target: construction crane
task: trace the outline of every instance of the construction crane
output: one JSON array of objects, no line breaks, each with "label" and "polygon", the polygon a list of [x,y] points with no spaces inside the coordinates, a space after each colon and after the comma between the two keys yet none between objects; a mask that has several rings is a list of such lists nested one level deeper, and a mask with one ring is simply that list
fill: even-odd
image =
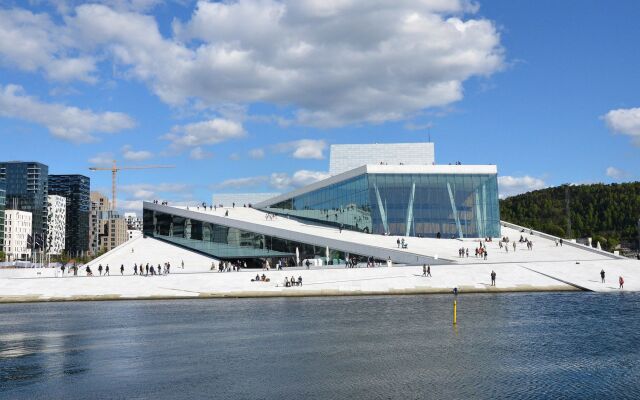
[{"label": "construction crane", "polygon": [[157,165],[135,166],[116,166],[116,160],[113,160],[113,167],[90,167],[89,170],[94,171],[112,171],[112,196],[111,209],[114,210],[116,209],[117,176],[117,172],[123,170],[138,170],[145,169],[168,168],[174,168],[174,165]]}]

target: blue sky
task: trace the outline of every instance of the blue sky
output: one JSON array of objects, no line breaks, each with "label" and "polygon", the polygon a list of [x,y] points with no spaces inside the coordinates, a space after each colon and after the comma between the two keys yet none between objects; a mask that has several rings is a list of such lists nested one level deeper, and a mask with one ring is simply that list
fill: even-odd
[{"label": "blue sky", "polygon": [[71,0],[3,1],[0,6],[0,160],[37,160],[49,165],[51,173],[82,173],[91,177],[93,188],[109,193],[110,173],[88,172],[88,167],[116,160],[123,165],[172,164],[175,168],[120,173],[119,205],[128,210],[139,210],[143,199],[166,199],[173,202],[209,201],[213,192],[285,191],[327,176],[329,145],[336,143],[403,142],[433,139],[438,163],[498,164],[502,196],[565,183],[616,182],[637,180],[640,167],[640,55],[636,45],[640,32],[640,5],[635,1],[516,1],[400,0],[357,1],[347,0],[246,0],[217,3],[204,1],[112,0],[90,3]]}]

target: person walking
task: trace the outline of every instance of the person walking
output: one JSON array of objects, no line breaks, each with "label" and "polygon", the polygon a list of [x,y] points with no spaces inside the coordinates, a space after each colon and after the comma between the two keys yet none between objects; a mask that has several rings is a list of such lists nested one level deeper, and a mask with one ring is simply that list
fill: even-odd
[{"label": "person walking", "polygon": [[423,264],[423,275],[425,278],[427,273],[426,264]]},{"label": "person walking", "polygon": [[109,265],[107,264],[105,268],[105,276],[110,275],[109,272]]},{"label": "person walking", "polygon": [[398,237],[397,242],[397,248],[400,248],[400,240]]},{"label": "person walking", "polygon": [[600,273],[601,279],[601,283],[605,283],[605,272],[603,268]]},{"label": "person walking", "polygon": [[496,277],[496,273],[493,269],[491,273],[491,286],[495,286]]},{"label": "person walking", "polygon": [[184,269],[184,262],[185,261],[181,260],[181,268]]},{"label": "person walking", "polygon": [[124,270],[124,266],[125,265],[121,264],[120,271],[122,276],[123,276]]},{"label": "person walking", "polygon": [[428,277],[432,277],[431,272],[430,265],[427,265],[427,272],[426,276]]},{"label": "person walking", "polygon": [[98,270],[99,272],[100,277],[102,274],[103,268],[101,264],[99,264]]},{"label": "person walking", "polygon": [[134,264],[134,275],[135,275],[139,274],[137,272],[138,267],[137,269],[137,264],[138,263]]},{"label": "person walking", "polygon": [[619,276],[619,289],[623,289],[624,284],[624,280],[622,276]]},{"label": "person walking", "polygon": [[515,253],[516,249],[516,243],[514,240],[513,245],[513,250]]}]

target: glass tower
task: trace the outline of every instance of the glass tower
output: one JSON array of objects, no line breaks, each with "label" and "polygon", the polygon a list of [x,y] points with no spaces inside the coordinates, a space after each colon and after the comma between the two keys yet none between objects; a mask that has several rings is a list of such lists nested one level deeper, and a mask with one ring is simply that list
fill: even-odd
[{"label": "glass tower", "polygon": [[89,248],[89,223],[91,207],[90,194],[90,178],[82,175],[71,174],[73,175],[48,175],[48,192],[49,194],[62,196],[66,198],[65,245],[65,250],[68,255],[76,257],[88,252]]},{"label": "glass tower", "polygon": [[32,213],[32,230],[31,241],[33,250],[43,250],[45,247],[45,243],[47,235],[48,179],[48,166],[37,162],[26,162],[13,161],[9,162],[0,162],[0,179],[6,180],[6,208],[30,212]]}]

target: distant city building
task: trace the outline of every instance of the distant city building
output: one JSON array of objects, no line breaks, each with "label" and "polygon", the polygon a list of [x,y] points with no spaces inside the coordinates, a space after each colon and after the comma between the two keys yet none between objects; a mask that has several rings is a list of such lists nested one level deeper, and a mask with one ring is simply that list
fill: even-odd
[{"label": "distant city building", "polygon": [[142,218],[138,217],[136,213],[132,213],[130,212],[124,214],[124,217],[127,223],[127,229],[130,230],[137,231],[141,231],[142,229]]},{"label": "distant city building", "polygon": [[6,208],[9,209],[30,212],[32,216],[32,241],[34,251],[43,251],[45,248],[45,243],[47,236],[47,210],[48,204],[47,200],[48,190],[48,166],[37,162],[28,162],[12,161],[10,162],[0,162],[0,179],[6,180]]},{"label": "distant city building", "polygon": [[111,210],[110,203],[107,197],[98,192],[91,192],[90,235],[90,252],[95,255],[102,251],[109,251],[128,240],[127,229],[127,223],[125,219],[121,217],[117,211]]},{"label": "distant city building", "polygon": [[31,249],[32,215],[30,212],[15,210],[5,210],[5,223],[4,240],[6,257],[8,261],[23,260],[29,260],[31,255]]},{"label": "distant city building", "polygon": [[58,195],[48,195],[48,234],[46,244],[47,253],[53,255],[61,255],[65,248],[65,237],[66,215],[66,198]]},{"label": "distant city building", "polygon": [[4,226],[5,222],[4,219],[5,215],[6,193],[6,184],[4,179],[0,179],[0,251],[4,251]]},{"label": "distant city building", "polygon": [[65,242],[65,252],[69,255],[73,257],[81,256],[89,251],[89,223],[91,209],[90,188],[90,178],[83,175],[71,174],[69,175],[49,175],[48,180],[48,193],[65,197],[66,201]]},{"label": "distant city building", "polygon": [[434,144],[430,142],[425,142],[421,143],[387,143],[365,144],[343,144],[331,145],[330,150],[330,154],[329,171],[331,175],[336,175],[356,168],[365,165],[397,165],[401,164],[408,165],[433,165],[435,162],[435,155]]},{"label": "distant city building", "polygon": [[240,206],[258,203],[280,195],[280,193],[223,193],[219,194],[213,194],[212,199],[212,204],[216,205],[231,206],[235,203],[236,206]]}]

